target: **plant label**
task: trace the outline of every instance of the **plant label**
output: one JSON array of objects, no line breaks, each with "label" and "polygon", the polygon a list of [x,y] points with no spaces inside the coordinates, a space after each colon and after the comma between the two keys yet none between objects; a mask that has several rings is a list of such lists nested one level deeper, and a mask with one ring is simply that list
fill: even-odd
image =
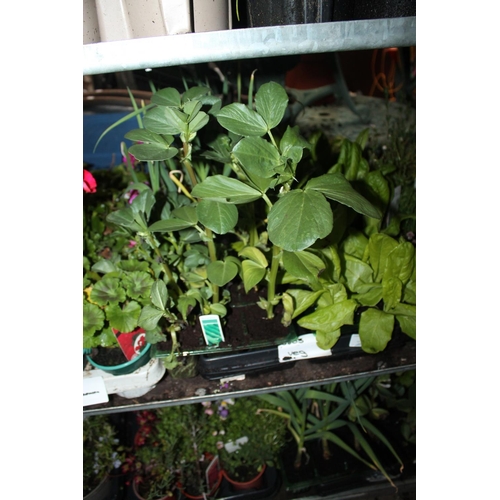
[{"label": "plant label", "polygon": [[199,317],[199,319],[205,341],[208,346],[216,346],[221,342],[225,341],[219,316],[214,314],[208,315],[203,315]]},{"label": "plant label", "polygon": [[208,466],[206,470],[206,482],[208,487],[208,491],[212,491],[218,483],[220,475],[220,470],[219,459],[216,455]]},{"label": "plant label", "polygon": [[105,403],[109,401],[109,397],[106,389],[103,377],[97,376],[92,377],[84,377],[83,382],[83,406],[86,406],[96,404]]},{"label": "plant label", "polygon": [[359,334],[352,334],[349,341],[349,347],[361,347],[361,343],[360,339]]},{"label": "plant label", "polygon": [[239,438],[235,441],[230,441],[224,444],[224,447],[228,453],[231,453],[240,449],[242,444],[243,445],[248,442],[248,437],[246,436],[242,436],[244,437]]},{"label": "plant label", "polygon": [[332,354],[330,349],[321,349],[316,342],[316,335],[313,333],[309,333],[300,336],[296,339],[290,342],[285,343],[278,346],[279,362],[285,362],[303,359],[307,359],[328,356]]},{"label": "plant label", "polygon": [[133,332],[123,333],[113,329],[113,333],[114,333],[117,339],[122,351],[125,355],[126,359],[130,361],[139,355],[142,349],[146,344],[146,339],[145,330],[141,328],[136,328]]}]

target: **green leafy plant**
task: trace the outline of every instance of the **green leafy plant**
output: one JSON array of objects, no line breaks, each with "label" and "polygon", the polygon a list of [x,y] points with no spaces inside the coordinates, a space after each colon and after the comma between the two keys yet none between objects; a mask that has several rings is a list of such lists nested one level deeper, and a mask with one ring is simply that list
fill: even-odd
[{"label": "green leafy plant", "polygon": [[131,475],[136,489],[144,500],[156,500],[167,497],[173,497],[177,478],[175,467],[175,449],[180,439],[179,435],[174,432],[168,432],[161,415],[146,410],[137,412],[136,419],[139,426],[134,439],[134,446],[127,454],[122,468],[123,472]]},{"label": "green leafy plant", "polygon": [[117,431],[107,415],[103,415],[87,416],[83,421],[83,495],[84,497],[92,491],[114,470],[118,470],[125,458],[125,449],[117,437]]},{"label": "green leafy plant", "polygon": [[[324,457],[328,458],[331,454],[326,443],[331,443],[347,452],[365,465],[370,469],[379,471],[392,483],[391,479],[364,434],[368,431],[385,445],[403,467],[401,460],[387,438],[365,417],[365,413],[361,406],[361,395],[374,383],[372,378],[362,378],[351,382],[349,381],[320,386],[260,395],[263,400],[275,406],[276,410],[261,410],[269,411],[286,419],[289,430],[296,444],[296,452],[294,467],[298,469],[310,460],[305,443],[318,440],[322,443]],[[344,437],[339,435],[340,429],[347,430],[353,437],[350,444]],[[358,446],[363,454],[357,451]]]},{"label": "green leafy plant", "polygon": [[247,482],[254,478],[265,465],[277,467],[279,455],[285,444],[287,436],[285,424],[281,418],[271,413],[259,411],[271,406],[256,397],[245,397],[204,404],[206,412],[211,413],[210,422],[212,435],[218,439],[218,451],[221,467],[231,479],[240,482]]},{"label": "green leafy plant", "polygon": [[[412,338],[416,338],[416,257],[415,246],[400,234],[401,217],[395,216],[384,226],[381,220],[364,216],[356,222],[348,211],[340,207],[337,213],[339,225],[343,227],[334,238],[325,239],[321,245],[292,254],[284,253],[283,262],[286,272],[282,282],[290,284],[283,301],[288,319],[297,321],[300,326],[316,332],[316,337],[319,347],[330,349],[339,338],[342,325],[352,325],[359,309],[359,333],[363,350],[373,354],[384,349],[391,338],[397,321],[401,330]],[[391,198],[391,183],[380,170],[372,170],[362,153],[367,136],[364,131],[356,141],[343,140],[337,161],[331,169],[332,173],[341,171],[373,204],[382,213],[387,213]]]},{"label": "green leafy plant", "polygon": [[[150,293],[154,282],[147,262],[130,260],[120,260],[116,264],[109,260],[103,259],[92,266],[91,270],[85,273],[83,281],[84,287],[83,310],[83,347],[87,349],[100,346],[105,347],[117,346],[118,344],[113,330],[124,333],[134,331],[139,325],[139,319],[145,306],[151,303]],[[154,339],[149,331],[149,341],[154,343]],[[161,332],[157,332],[158,338],[162,338]]]},{"label": "green leafy plant", "polygon": [[[240,271],[247,291],[267,278],[268,296],[264,304],[270,318],[276,301],[275,290],[281,249],[292,252],[307,248],[320,238],[327,236],[333,230],[333,214],[329,200],[348,205],[358,211],[376,217],[381,216],[372,205],[354,190],[341,174],[324,175],[310,180],[303,186],[292,189],[296,168],[309,144],[300,134],[297,127],[287,127],[278,139],[272,132],[282,121],[289,102],[284,89],[278,84],[270,82],[259,89],[255,97],[255,110],[251,104],[232,103],[212,113],[226,134],[219,134],[214,141],[208,143],[202,153],[206,158],[225,164],[225,172],[212,174],[199,183],[190,162],[183,159],[182,164],[188,171],[192,191],[176,182],[193,204],[188,217],[183,214],[182,223],[177,216],[161,223],[162,230],[172,231],[200,225],[217,234],[225,234],[234,230],[238,235],[239,210],[256,215],[259,211],[246,205],[259,201],[265,202],[263,217],[266,222],[266,232],[273,246],[271,255],[266,257],[254,244],[239,246],[240,255],[244,260],[240,267],[235,259],[212,260],[208,278],[218,286],[223,286]],[[130,147],[130,152],[141,160],[171,159],[173,153],[169,134],[177,133],[183,141],[184,150],[191,150],[186,145],[186,137],[192,137],[188,128],[189,118],[182,110],[183,100],[173,88],[157,92],[167,98],[152,99],[158,106],[147,111],[144,120],[145,130],[132,131],[125,137],[144,142]],[[250,219],[249,226],[242,230],[254,236],[259,221]],[[208,115],[203,114],[203,119],[196,119],[197,131],[208,122]],[[202,109],[200,100],[194,109]],[[211,242],[209,233],[204,236]]]}]

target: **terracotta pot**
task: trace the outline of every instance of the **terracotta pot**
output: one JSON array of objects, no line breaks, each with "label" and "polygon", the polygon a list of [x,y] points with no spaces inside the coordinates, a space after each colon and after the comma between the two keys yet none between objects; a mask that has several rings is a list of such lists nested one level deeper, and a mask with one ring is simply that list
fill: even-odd
[{"label": "terracotta pot", "polygon": [[222,469],[222,475],[231,485],[234,490],[239,491],[247,490],[252,489],[262,489],[264,482],[264,474],[266,470],[266,464],[264,464],[258,474],[252,479],[246,482],[240,482],[232,479],[224,469]]}]

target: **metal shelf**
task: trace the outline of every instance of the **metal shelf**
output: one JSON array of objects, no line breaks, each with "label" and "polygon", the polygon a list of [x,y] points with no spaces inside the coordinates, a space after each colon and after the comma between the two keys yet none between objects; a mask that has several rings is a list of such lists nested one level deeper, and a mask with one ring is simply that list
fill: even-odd
[{"label": "metal shelf", "polygon": [[114,394],[109,394],[109,403],[83,407],[83,415],[125,412],[201,402],[221,399],[225,397],[239,397],[319,385],[365,377],[416,369],[416,342],[409,340],[404,344],[395,346],[389,344],[385,350],[377,354],[362,354],[344,359],[303,360],[289,365],[284,364],[283,369],[246,375],[243,380],[233,380],[223,387],[219,380],[208,380],[198,375],[192,378],[174,379],[167,373],[154,389],[139,398],[127,399]]},{"label": "metal shelf", "polygon": [[315,53],[361,50],[394,47],[407,47],[416,45],[416,17],[377,19],[253,28],[143,38],[83,45],[83,74],[88,75],[198,63]]}]

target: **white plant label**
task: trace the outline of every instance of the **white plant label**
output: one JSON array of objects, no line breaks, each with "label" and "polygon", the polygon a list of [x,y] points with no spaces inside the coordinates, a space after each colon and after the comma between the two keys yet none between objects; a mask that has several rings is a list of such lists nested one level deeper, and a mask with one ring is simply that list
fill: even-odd
[{"label": "white plant label", "polygon": [[241,445],[243,445],[248,442],[248,438],[247,436],[243,436],[243,437],[237,439],[235,442],[231,441],[223,445],[228,453],[231,453],[240,449]]},{"label": "white plant label", "polygon": [[84,377],[83,382],[83,406],[86,406],[96,404],[105,403],[109,401],[109,397],[106,389],[103,377],[96,376],[94,377]]},{"label": "white plant label", "polygon": [[315,332],[299,336],[295,341],[279,345],[278,348],[279,362],[286,362],[295,360],[331,356],[331,349],[322,349],[317,345]]},{"label": "white plant label", "polygon": [[350,338],[349,345],[349,347],[361,347],[361,343],[360,339],[359,334],[352,334]]}]

